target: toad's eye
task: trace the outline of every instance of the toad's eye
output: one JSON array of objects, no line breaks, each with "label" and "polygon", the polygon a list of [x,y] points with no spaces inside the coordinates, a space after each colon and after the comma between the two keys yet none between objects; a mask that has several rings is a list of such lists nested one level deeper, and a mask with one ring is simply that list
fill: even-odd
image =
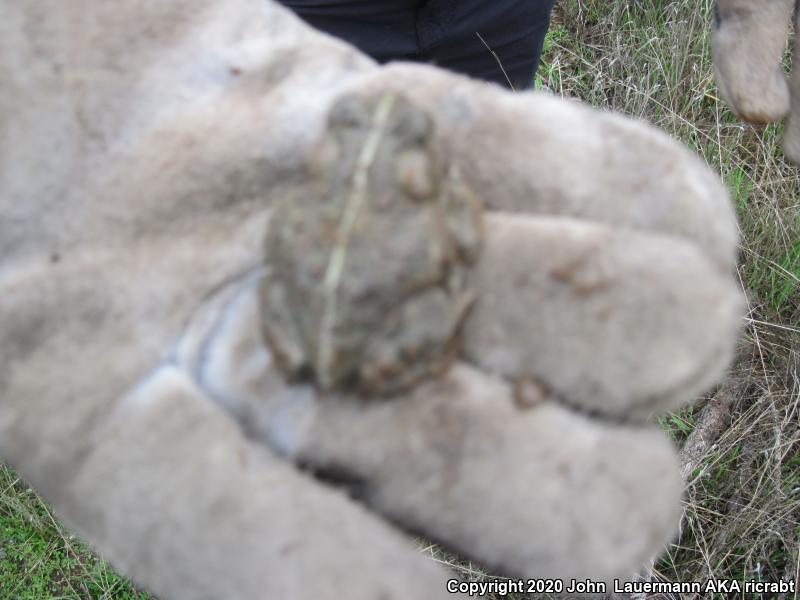
[{"label": "toad's eye", "polygon": [[410,145],[426,145],[431,137],[433,130],[433,123],[429,115],[419,110],[409,110],[403,112],[402,116],[395,122],[393,129],[393,134],[399,139]]},{"label": "toad's eye", "polygon": [[352,128],[367,127],[369,122],[369,112],[363,99],[356,96],[349,95],[341,98],[335,102],[330,111],[328,119],[329,125],[334,128]]},{"label": "toad's eye", "polygon": [[395,165],[397,181],[408,195],[417,200],[426,200],[434,198],[438,192],[438,183],[435,177],[431,156],[425,152],[410,150],[400,154]]}]

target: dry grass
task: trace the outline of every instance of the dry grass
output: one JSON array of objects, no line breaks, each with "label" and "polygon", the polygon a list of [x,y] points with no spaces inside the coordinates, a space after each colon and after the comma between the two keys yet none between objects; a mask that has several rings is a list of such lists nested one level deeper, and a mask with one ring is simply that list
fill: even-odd
[{"label": "dry grass", "polygon": [[[601,0],[562,0],[557,9],[539,82],[555,94],[579,98],[596,107],[616,110],[655,124],[694,149],[725,180],[738,210],[741,232],[739,277],[749,297],[746,331],[739,358],[724,389],[733,402],[731,424],[692,475],[686,499],[686,513],[680,538],[654,568],[658,576],[668,580],[685,581],[725,578],[767,580],[800,579],[800,271],[800,171],[782,160],[780,123],[759,131],[738,121],[717,99],[710,59],[711,0],[629,2]],[[664,421],[679,443],[693,427],[697,412],[691,409]]]},{"label": "dry grass", "polygon": [[[800,180],[798,169],[784,162],[780,146],[781,124],[758,131],[739,122],[718,100],[711,72],[709,34],[712,0],[626,2],[622,0],[560,0],[549,37],[538,82],[551,93],[578,98],[594,106],[616,110],[653,123],[693,148],[725,179],[738,211],[742,236],[739,275],[750,302],[740,357],[724,389],[732,400],[730,425],[692,474],[686,500],[686,513],[679,539],[653,568],[656,575],[666,580],[685,581],[724,578],[764,580],[800,579],[800,248]],[[69,535],[52,518],[47,509],[14,475],[0,467],[0,598],[143,598]],[[663,420],[664,426],[679,444],[694,427],[699,409],[689,409]],[[463,579],[477,579],[485,575],[474,565],[458,565]],[[438,548],[427,548],[436,560],[452,563]],[[2,577],[13,569],[27,578]]]}]

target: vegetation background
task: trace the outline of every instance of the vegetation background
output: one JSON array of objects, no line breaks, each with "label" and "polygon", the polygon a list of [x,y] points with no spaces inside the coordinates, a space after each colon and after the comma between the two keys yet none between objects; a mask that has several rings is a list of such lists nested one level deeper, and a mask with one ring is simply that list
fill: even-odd
[{"label": "vegetation background", "polygon": [[[800,250],[800,171],[784,161],[781,146],[781,123],[757,130],[738,121],[720,101],[713,81],[710,46],[713,0],[559,0],[536,83],[542,91],[643,119],[659,127],[697,152],[726,182],[738,212],[742,236],[738,276],[748,296],[748,314],[738,359],[725,383],[694,407],[660,419],[660,424],[681,447],[695,430],[703,432],[688,479],[684,518],[679,537],[650,568],[646,576],[667,581],[701,581],[711,578],[769,581],[800,579]],[[0,600],[77,599],[149,600],[57,522],[47,506],[11,471],[0,465]],[[484,571],[423,543],[423,551],[459,570],[463,579],[487,577]],[[509,600],[527,600],[526,596],[508,596]],[[798,598],[795,594],[763,598]]]}]

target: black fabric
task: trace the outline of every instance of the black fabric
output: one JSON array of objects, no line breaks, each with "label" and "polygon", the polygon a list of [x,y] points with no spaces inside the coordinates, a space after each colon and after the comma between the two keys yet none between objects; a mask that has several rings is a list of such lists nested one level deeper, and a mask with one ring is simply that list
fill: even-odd
[{"label": "black fabric", "polygon": [[380,62],[395,60],[409,60],[429,62],[450,70],[518,89],[532,87],[554,0],[279,0],[314,27],[346,40]]}]

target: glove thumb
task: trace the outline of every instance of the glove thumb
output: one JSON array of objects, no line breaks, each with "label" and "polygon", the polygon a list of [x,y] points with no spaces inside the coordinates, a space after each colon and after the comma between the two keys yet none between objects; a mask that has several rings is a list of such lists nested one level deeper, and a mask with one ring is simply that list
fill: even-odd
[{"label": "glove thumb", "polygon": [[781,63],[785,50],[789,24],[795,0],[718,0],[716,7],[716,20],[712,47],[716,80],[721,96],[742,119],[755,124],[765,124],[783,117],[789,110],[789,90],[781,68]]}]

